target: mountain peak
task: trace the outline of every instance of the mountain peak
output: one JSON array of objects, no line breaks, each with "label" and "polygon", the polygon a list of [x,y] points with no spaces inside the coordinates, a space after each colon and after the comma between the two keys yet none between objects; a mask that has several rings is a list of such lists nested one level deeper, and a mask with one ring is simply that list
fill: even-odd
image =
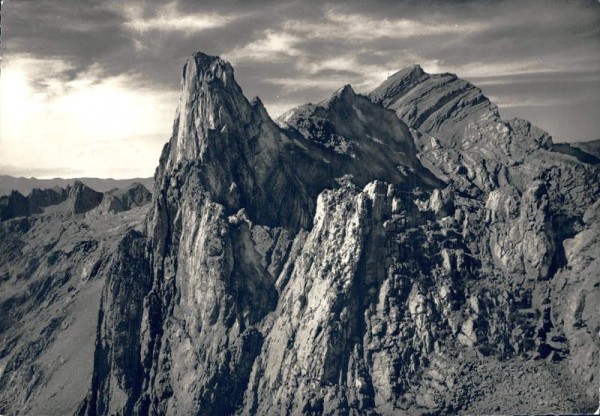
[{"label": "mountain peak", "polygon": [[327,107],[337,101],[347,99],[356,95],[355,92],[350,84],[346,84],[335,92],[332,96],[325,100],[320,103],[320,106]]},{"label": "mountain peak", "polygon": [[435,135],[444,141],[453,139],[461,134],[465,126],[481,117],[485,117],[496,120],[500,118],[497,108],[477,87],[451,73],[435,74],[428,74],[418,65],[413,65],[392,75],[370,93],[369,97],[372,101],[380,104],[387,108],[395,111],[398,117],[411,127],[426,133]]},{"label": "mountain peak", "polygon": [[190,160],[203,159],[211,141],[210,137],[226,129],[231,129],[235,125],[248,122],[251,117],[252,110],[240,87],[235,80],[233,67],[227,62],[219,57],[197,52],[188,58],[184,66],[182,77],[182,91],[171,143],[170,155],[167,167],[173,167],[183,159]]},{"label": "mountain peak", "polygon": [[337,90],[334,96],[339,97],[343,97],[349,95],[355,95],[355,93],[351,85],[349,84],[344,85],[344,86]]},{"label": "mountain peak", "polygon": [[189,57],[184,67],[183,74],[183,79],[186,80],[187,71],[190,70],[195,74],[197,79],[202,79],[203,81],[210,82],[216,79],[221,80],[227,86],[228,81],[233,78],[233,67],[226,61],[217,56],[213,56],[200,52],[196,52]]},{"label": "mountain peak", "polygon": [[[294,226],[305,226],[309,220],[309,214],[302,205],[302,195],[293,194],[289,189],[295,189],[295,178],[282,163],[281,136],[279,129],[271,119],[259,98],[248,100],[235,80],[233,69],[229,63],[218,57],[197,53],[189,57],[183,72],[182,91],[172,137],[165,149],[165,158],[161,158],[157,179],[158,188],[169,187],[164,178],[180,176],[178,180],[184,181],[193,176],[190,172],[195,172],[202,180],[200,187],[209,194],[213,200],[222,204],[231,212],[238,212],[240,201],[244,201],[250,216],[268,225],[287,221]],[[294,215],[289,215],[283,207],[295,207]]]},{"label": "mountain peak", "polygon": [[419,77],[425,75],[430,75],[425,72],[422,68],[420,64],[415,64],[408,67],[404,68],[400,70],[388,77],[388,79],[397,79],[409,77]]},{"label": "mountain peak", "polygon": [[77,179],[69,189],[67,199],[70,210],[73,214],[82,214],[96,207],[102,201],[103,193],[93,190]]},{"label": "mountain peak", "polygon": [[390,76],[374,90],[369,95],[373,102],[381,103],[385,106],[390,101],[391,97],[394,97],[407,91],[416,85],[430,78],[430,74],[426,73],[418,63],[400,70]]},{"label": "mountain peak", "polygon": [[264,105],[261,99],[257,96],[254,96],[250,101],[252,107],[264,107]]},{"label": "mountain peak", "polygon": [[152,197],[142,185],[99,193],[78,182],[63,192],[43,191],[0,197],[0,219],[29,215],[49,203],[61,202],[35,217],[0,222],[0,349],[2,356],[0,407],[8,414],[208,414],[247,416],[265,414],[467,414],[574,413],[593,411],[597,405],[595,377],[600,352],[596,341],[600,239],[600,166],[583,166],[571,148],[557,155],[549,135],[524,120],[496,121],[492,105],[478,88],[450,74],[428,75],[417,65],[398,72],[370,99],[346,85],[322,103],[301,106],[281,117],[281,129],[272,122],[259,99],[248,101],[234,80],[232,67],[220,58],[200,53],[190,56],[183,72],[182,94],[172,137],[161,156],[150,208],[141,207]]}]

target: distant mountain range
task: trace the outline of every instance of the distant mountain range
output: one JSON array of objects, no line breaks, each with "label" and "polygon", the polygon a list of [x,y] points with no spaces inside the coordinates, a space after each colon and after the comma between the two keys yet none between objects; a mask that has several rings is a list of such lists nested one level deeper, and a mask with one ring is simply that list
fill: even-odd
[{"label": "distant mountain range", "polygon": [[7,175],[0,175],[0,196],[9,195],[11,191],[15,190],[26,196],[35,188],[44,189],[57,187],[65,188],[73,184],[78,180],[93,189],[99,192],[105,192],[115,188],[126,188],[132,184],[138,182],[144,185],[147,189],[152,190],[153,186],[153,177],[145,178],[117,179],[107,178],[73,178],[67,179],[61,178],[43,179],[19,177],[15,177]]}]

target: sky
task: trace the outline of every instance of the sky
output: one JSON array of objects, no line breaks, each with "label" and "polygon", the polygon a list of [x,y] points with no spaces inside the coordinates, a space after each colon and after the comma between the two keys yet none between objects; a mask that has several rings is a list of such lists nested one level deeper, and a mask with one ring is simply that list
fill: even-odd
[{"label": "sky", "polygon": [[121,178],[153,176],[163,144],[169,139],[179,95],[181,71],[186,57],[196,51],[217,55],[233,63],[237,80],[248,98],[259,95],[273,118],[299,104],[323,100],[344,84],[351,84],[356,91],[366,93],[396,71],[418,62],[429,73],[452,72],[478,86],[499,108],[503,118],[523,117],[549,132],[556,142],[600,139],[600,1],[513,0],[501,1],[310,1],[237,1],[37,0],[4,0],[2,4],[0,96],[0,174],[40,177],[106,177]]}]

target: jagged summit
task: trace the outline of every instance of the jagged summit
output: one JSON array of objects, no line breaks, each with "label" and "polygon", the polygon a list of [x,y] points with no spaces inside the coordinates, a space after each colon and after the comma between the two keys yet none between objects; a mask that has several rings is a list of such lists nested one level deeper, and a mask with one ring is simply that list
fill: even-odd
[{"label": "jagged summit", "polygon": [[0,222],[12,218],[29,215],[30,211],[30,205],[28,199],[18,191],[14,190],[9,195],[0,197]]},{"label": "jagged summit", "polygon": [[[166,179],[181,172],[184,166],[193,166],[202,178],[202,186],[231,212],[237,212],[243,200],[251,218],[265,224],[274,225],[286,224],[293,227],[309,227],[317,196],[323,189],[337,187],[337,179],[351,174],[358,185],[363,186],[373,179],[385,180],[411,188],[416,186],[427,187],[440,183],[433,175],[420,165],[409,128],[392,113],[363,96],[356,94],[349,84],[341,88],[328,99],[316,105],[301,106],[288,120],[283,130],[272,121],[259,98],[248,101],[235,80],[233,67],[220,58],[197,52],[187,60],[183,73],[182,94],[172,137],[166,148],[158,170],[157,189],[169,187]],[[308,144],[299,139],[309,137],[312,143]],[[370,170],[363,169],[366,164],[373,166]],[[306,173],[306,166],[311,166],[311,173]]]},{"label": "jagged summit", "polygon": [[264,105],[260,97],[256,96],[250,100],[250,102],[251,106],[255,108],[258,107],[264,107]]},{"label": "jagged summit", "polygon": [[253,109],[258,115],[261,118],[266,122],[272,125],[272,121],[265,106],[261,99],[257,96],[255,96],[255,97],[251,99],[250,103]]},{"label": "jagged summit", "polygon": [[125,211],[144,205],[150,201],[152,195],[142,183],[135,182],[124,188],[115,188],[104,193],[96,191],[79,180],[76,180],[65,188],[57,186],[43,189],[35,188],[26,197],[17,191],[13,191],[10,195],[0,197],[0,222],[19,217],[26,217],[37,214],[59,214],[66,218],[89,212],[100,205],[99,213],[112,213]]},{"label": "jagged summit", "polygon": [[242,123],[248,122],[251,116],[250,107],[234,77],[234,71],[230,64],[218,57],[208,55],[198,52],[191,56],[185,63],[182,76],[182,90],[170,151],[169,166],[173,166],[183,159],[191,160],[203,159],[207,150],[217,143],[209,143],[211,132],[220,131],[223,127],[233,124],[234,119]]},{"label": "jagged summit", "polygon": [[[156,189],[166,192],[170,185],[171,178],[181,176],[182,181],[189,180],[193,175],[189,172],[190,168],[200,177],[197,185],[210,194],[212,198],[221,203],[231,212],[237,212],[243,202],[251,216],[266,224],[274,224],[288,221],[301,226],[308,224],[309,216],[304,207],[306,198],[302,194],[292,192],[300,187],[295,176],[290,170],[289,163],[285,163],[279,129],[270,118],[260,100],[248,101],[235,79],[231,65],[220,58],[197,53],[187,60],[183,73],[182,92],[172,137],[166,146],[157,172]],[[291,215],[284,206],[295,206]]]},{"label": "jagged summit", "polygon": [[68,190],[67,203],[71,212],[74,214],[82,214],[98,206],[102,200],[103,194],[90,188],[77,179]]},{"label": "jagged summit", "polygon": [[[575,160],[586,163],[595,163],[596,159],[582,152],[578,152],[567,146],[556,146],[547,132],[522,119],[502,120],[496,106],[475,86],[453,74],[428,74],[419,67],[413,66],[400,71],[389,78],[369,94],[371,100],[391,110],[417,133],[422,162],[431,167],[441,167],[443,172],[437,172],[438,176],[453,182],[459,182],[474,195],[484,191],[490,191],[511,181],[510,177],[522,178],[525,182],[536,179],[551,160],[558,162],[564,160],[556,153],[562,153],[573,157],[571,161]],[[519,168],[525,159],[529,159],[529,167]],[[546,162],[534,161],[532,155],[537,155]],[[522,188],[517,180],[512,183]],[[556,154],[547,154],[550,149]]]},{"label": "jagged summit", "polygon": [[102,200],[98,208],[99,213],[116,213],[130,210],[135,207],[139,207],[145,205],[151,201],[151,194],[144,185],[138,182],[134,182],[126,188],[120,189],[114,189],[104,193]]},{"label": "jagged summit", "polygon": [[196,52],[189,57],[186,62],[183,69],[183,81],[193,79],[187,77],[187,70],[192,71],[196,79],[201,79],[210,83],[215,78],[223,82],[223,86],[227,87],[229,81],[233,81],[232,77],[234,71],[230,63],[217,56],[213,56],[200,52]]},{"label": "jagged summit", "polygon": [[318,104],[325,107],[332,105],[335,101],[347,99],[350,97],[357,95],[350,84],[346,84],[338,90],[328,98]]},{"label": "jagged summit", "polygon": [[398,84],[403,81],[405,82],[409,80],[415,81],[421,78],[427,78],[430,74],[426,73],[419,64],[415,64],[397,71],[388,77],[384,83],[389,85],[392,84]]},{"label": "jagged summit", "polygon": [[391,112],[372,102],[366,97],[355,93],[349,84],[336,91],[330,98],[319,103],[300,106],[283,115],[278,121],[292,139],[301,139],[301,143],[316,145],[317,149],[311,153],[318,156],[327,163],[321,169],[328,172],[329,180],[351,174],[355,183],[362,186],[375,179],[384,180],[407,188],[436,186],[440,183],[418,160],[412,136],[408,127]]},{"label": "jagged summit", "polygon": [[454,74],[447,73],[434,75],[426,73],[418,64],[404,69],[391,76],[369,94],[371,100],[395,111],[398,116],[410,126],[423,132],[431,134],[445,141],[455,140],[463,131],[467,124],[482,117],[498,120],[500,117],[496,106],[483,94],[481,90],[468,82],[459,78]]},{"label": "jagged summit", "polygon": [[372,100],[387,105],[393,96],[401,94],[413,86],[429,77],[429,74],[424,72],[420,65],[418,64],[402,69],[391,75],[371,93],[369,95]]}]

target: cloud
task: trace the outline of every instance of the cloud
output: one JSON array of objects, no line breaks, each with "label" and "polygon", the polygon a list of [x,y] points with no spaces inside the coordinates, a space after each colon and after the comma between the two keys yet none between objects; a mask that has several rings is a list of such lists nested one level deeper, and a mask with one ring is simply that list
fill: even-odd
[{"label": "cloud", "polygon": [[[59,60],[42,60],[29,56],[14,56],[3,62],[0,93],[0,160],[25,168],[53,167],[59,169],[66,165],[75,171],[88,175],[120,176],[133,174],[148,176],[157,162],[162,144],[168,139],[177,95],[170,91],[144,90],[135,76],[101,77],[93,71],[85,72],[75,79],[67,82],[61,79],[61,72],[70,65]],[[35,80],[45,77],[46,87],[42,93],[34,87]]]},{"label": "cloud", "polygon": [[65,166],[58,168],[54,167],[48,168],[26,167],[10,165],[0,165],[0,173],[16,177],[32,177],[40,179],[50,179],[58,177],[68,178],[81,177],[83,172],[77,171]]},{"label": "cloud", "polygon": [[504,62],[491,62],[473,61],[466,64],[448,65],[449,69],[463,77],[480,78],[490,78],[501,77],[505,78],[509,76],[533,74],[547,74],[571,72],[580,72],[589,71],[594,68],[594,64],[586,59],[581,59],[576,56],[570,57],[568,51],[559,59],[550,59],[543,57],[536,57],[526,58],[514,61]]},{"label": "cloud", "polygon": [[508,75],[501,75],[488,77],[484,76],[480,77],[469,77],[472,82],[481,87],[492,86],[515,85],[528,85],[544,83],[591,83],[593,84],[600,83],[600,73],[593,71],[556,71],[552,72],[533,72]]},{"label": "cloud", "polygon": [[570,107],[587,102],[590,107],[597,107],[600,99],[600,84],[597,79],[592,83],[584,76],[580,80],[576,74],[571,74],[570,78],[565,79],[563,74],[558,74],[554,77],[547,77],[551,74],[530,74],[528,82],[521,82],[521,77],[514,77],[512,82],[508,81],[497,83],[479,84],[486,95],[501,108],[528,107]]},{"label": "cloud", "polygon": [[488,97],[499,107],[505,109],[517,107],[554,107],[559,105],[568,103],[571,104],[576,103],[581,101],[585,101],[585,99],[577,98],[573,98],[569,100],[565,100],[565,98],[554,98],[538,99],[526,97],[513,97],[493,96]]},{"label": "cloud", "polygon": [[335,90],[344,81],[338,77],[331,78],[269,78],[264,81],[281,87],[284,91],[292,93],[299,91],[316,88],[328,90]]},{"label": "cloud", "polygon": [[479,32],[487,26],[479,22],[455,23],[442,21],[434,19],[421,20],[404,18],[375,18],[362,14],[347,14],[340,8],[333,8],[326,11],[324,22],[311,23],[304,20],[291,20],[284,23],[284,28],[292,32],[299,33],[310,38],[331,39],[337,38],[352,41],[370,41],[381,38],[404,39],[415,37],[446,35],[452,35]]},{"label": "cloud", "polygon": [[268,29],[264,31],[263,37],[247,44],[242,47],[229,51],[222,55],[233,63],[244,61],[280,61],[283,59],[287,59],[301,55],[301,52],[294,46],[301,42],[302,38],[285,32],[280,32]]},{"label": "cloud", "polygon": [[151,31],[157,31],[174,32],[187,34],[191,34],[202,31],[223,27],[238,19],[239,16],[229,15],[223,15],[215,13],[201,13],[183,14],[179,12],[177,2],[171,2],[155,9],[155,13],[151,16],[146,16],[143,7],[139,4],[133,3],[116,6],[121,8],[126,19],[125,26],[129,29],[141,34]]}]

